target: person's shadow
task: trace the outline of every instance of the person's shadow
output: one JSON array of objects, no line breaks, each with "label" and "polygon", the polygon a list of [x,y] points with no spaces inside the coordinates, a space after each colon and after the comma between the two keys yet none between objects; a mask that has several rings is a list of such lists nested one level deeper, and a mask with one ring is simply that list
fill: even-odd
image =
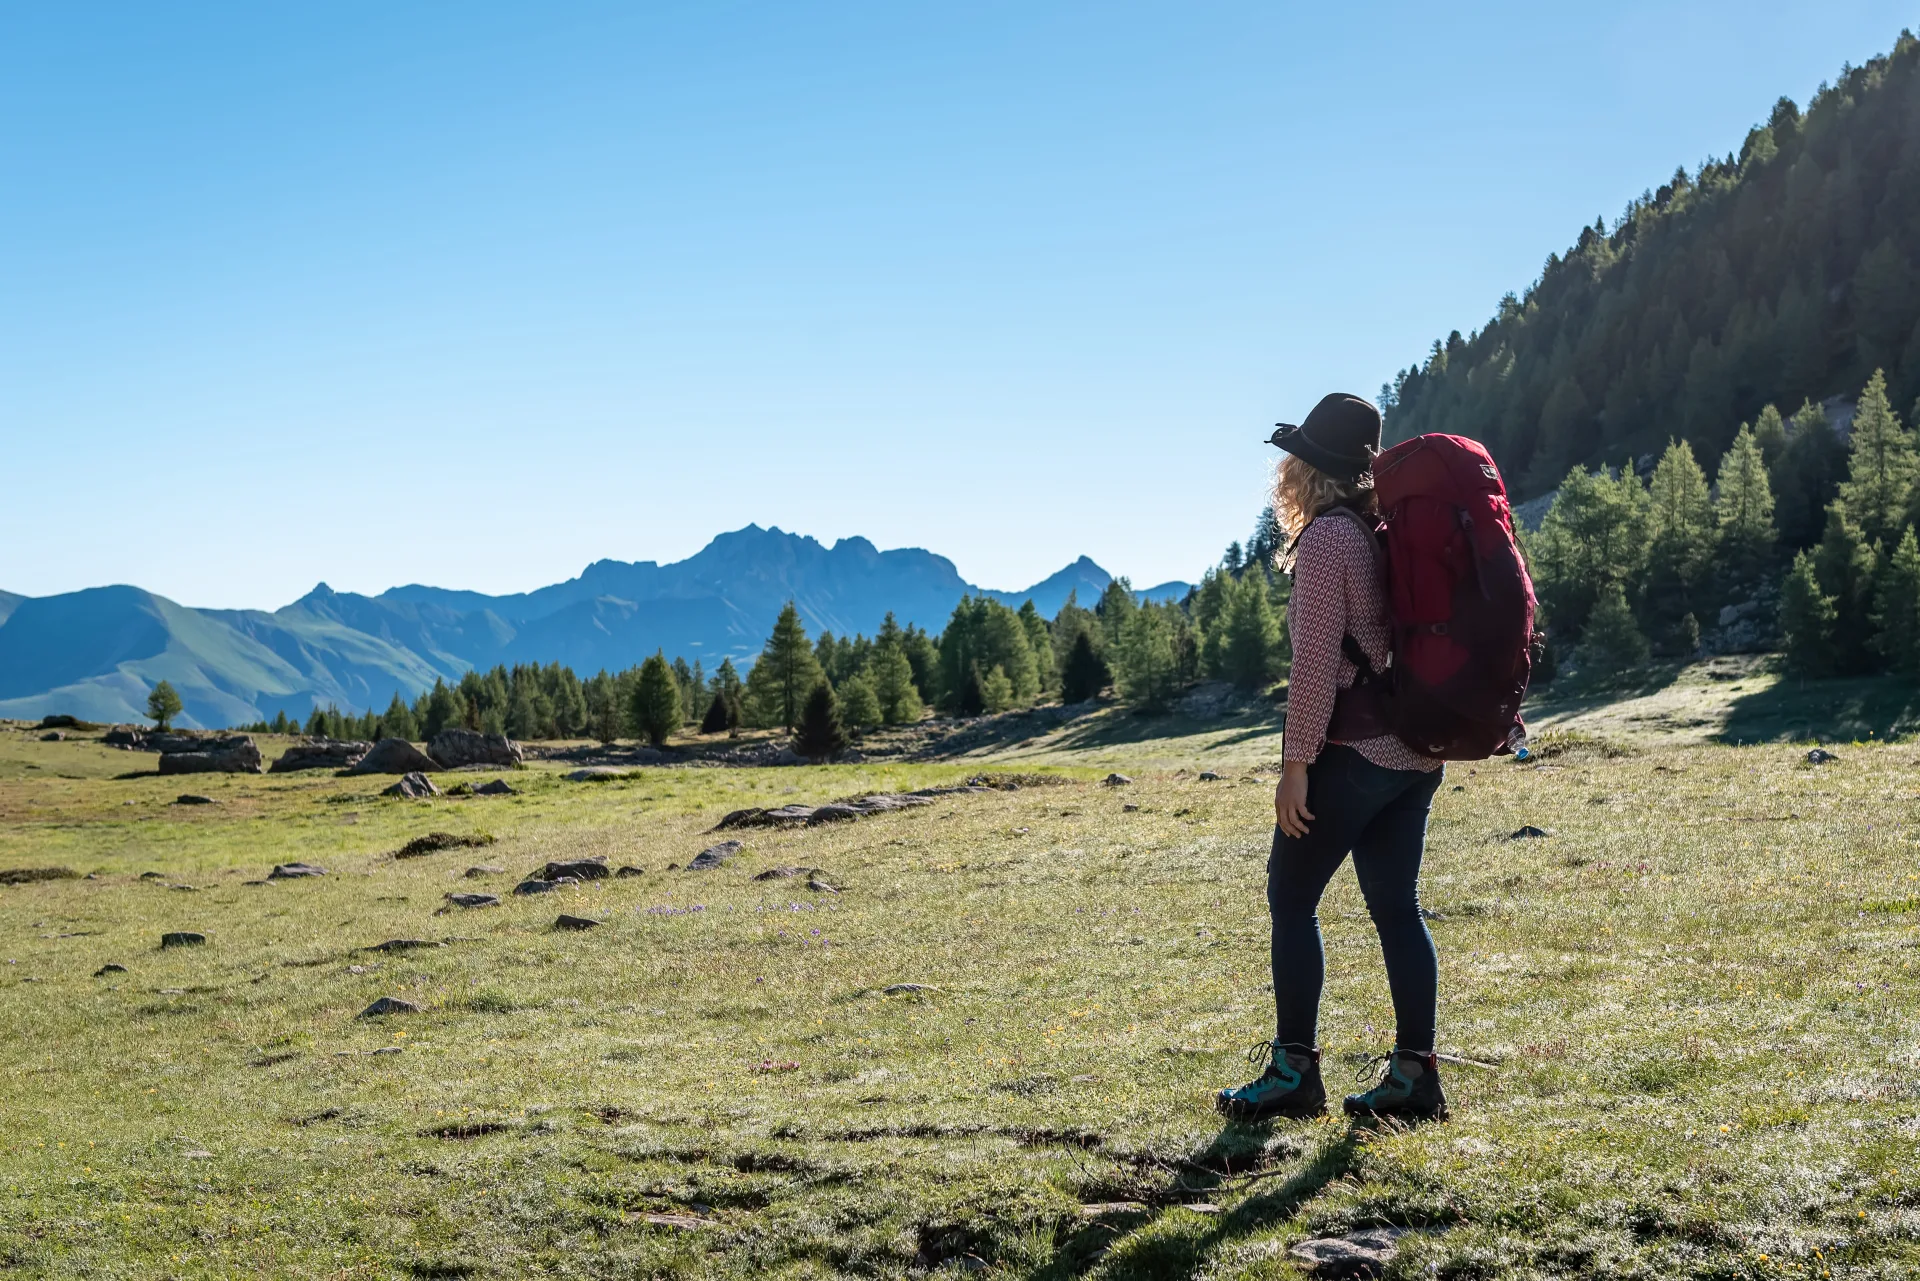
[{"label": "person's shadow", "polygon": [[[1192,1273],[1222,1246],[1290,1218],[1330,1184],[1356,1169],[1365,1136],[1379,1127],[1375,1122],[1355,1122],[1316,1147],[1312,1132],[1299,1134],[1297,1144],[1274,1143],[1273,1122],[1229,1122],[1205,1145],[1183,1158],[1142,1161],[1141,1178],[1131,1186],[1132,1197],[1090,1218],[1061,1241],[1048,1264],[1032,1275],[1051,1281],[1080,1277],[1101,1263],[1114,1277],[1173,1277]],[[1205,1203],[1229,1184],[1245,1184],[1252,1191],[1230,1208],[1211,1213],[1206,1230],[1199,1234],[1132,1234],[1155,1215],[1181,1205]],[[1142,1209],[1121,1208],[1137,1202]]]}]

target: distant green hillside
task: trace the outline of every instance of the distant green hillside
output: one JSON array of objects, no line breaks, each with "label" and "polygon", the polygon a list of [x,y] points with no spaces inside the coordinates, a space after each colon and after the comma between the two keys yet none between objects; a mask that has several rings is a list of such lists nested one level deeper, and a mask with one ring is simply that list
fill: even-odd
[{"label": "distant green hillside", "polygon": [[1904,31],[1891,54],[1843,71],[1802,113],[1784,97],[1733,153],[1672,178],[1633,201],[1612,227],[1597,219],[1564,255],[1550,255],[1541,278],[1520,299],[1508,294],[1485,327],[1463,338],[1457,330],[1386,390],[1388,433],[1395,440],[1430,431],[1464,435],[1486,441],[1520,498],[1552,489],[1573,465],[1655,452],[1671,437],[1690,438],[1702,458],[1718,458],[1742,422],[1771,402],[1789,414],[1805,400],[1857,392],[1875,367],[1885,367],[1894,406],[1904,413],[1920,391],[1920,44]]},{"label": "distant green hillside", "polygon": [[356,707],[389,698],[397,690],[411,696],[431,684],[436,672],[407,650],[323,620],[277,621],[273,615],[200,612],[132,586],[113,586],[45,598],[17,598],[0,632],[0,716],[34,717],[54,710],[104,722],[143,721],[148,690],[161,678],[170,681],[186,705],[180,723],[188,727],[214,727],[249,722],[281,709],[305,715],[317,701]]}]

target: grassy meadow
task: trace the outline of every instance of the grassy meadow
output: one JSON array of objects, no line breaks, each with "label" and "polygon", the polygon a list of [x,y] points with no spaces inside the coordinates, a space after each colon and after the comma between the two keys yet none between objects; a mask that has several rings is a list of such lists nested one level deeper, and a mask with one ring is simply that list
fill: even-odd
[{"label": "grassy meadow", "polygon": [[[1271,1031],[1263,882],[1278,734],[1252,721],[1152,738],[1117,720],[1100,733],[1070,728],[970,761],[781,769],[649,769],[612,782],[574,783],[548,764],[511,772],[512,797],[382,800],[386,778],[150,776],[154,757],[0,727],[0,870],[62,866],[92,877],[0,885],[0,1275],[67,1278],[904,1276],[946,1271],[1056,1278],[1297,1277],[1290,1244],[1373,1224],[1412,1227],[1389,1274],[1404,1277],[1905,1277],[1920,1273],[1920,995],[1920,744],[1843,745],[1820,767],[1792,745],[1717,746],[1647,733],[1546,735],[1535,762],[1452,767],[1437,804],[1423,891],[1442,958],[1441,1046],[1454,1120],[1407,1130],[1321,1121],[1228,1126],[1211,1110],[1212,1091],[1245,1078],[1244,1049]],[[1392,1021],[1375,942],[1349,871],[1322,906],[1331,964],[1323,1031],[1334,1092],[1390,1043]],[[727,810],[953,783],[992,770],[1020,785],[827,827],[706,834]],[[448,892],[500,893],[548,860],[598,855],[644,873],[468,910],[448,906]],[[394,851],[429,830],[493,841],[397,861]],[[746,847],[715,871],[672,870],[724,834]],[[823,869],[840,894],[755,875],[781,865]],[[258,883],[276,862],[325,866],[326,878]],[[383,995],[419,1004],[420,1013],[356,1017]],[[204,932],[203,947],[159,949],[172,930]],[[553,928],[561,911],[604,922],[579,933]],[[391,938],[440,946],[366,951]]]}]

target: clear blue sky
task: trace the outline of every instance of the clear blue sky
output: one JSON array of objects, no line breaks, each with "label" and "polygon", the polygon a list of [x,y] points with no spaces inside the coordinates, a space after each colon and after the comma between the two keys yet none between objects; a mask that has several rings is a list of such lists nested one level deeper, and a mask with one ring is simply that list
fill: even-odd
[{"label": "clear blue sky", "polygon": [[131,581],[192,605],[277,607],[319,580],[369,593],[406,580],[501,592],[563,579],[595,558],[675,560],[745,522],[938,550],[984,586],[1022,587],[1084,552],[1140,585],[1197,574],[1252,525],[1269,461],[1262,436],[1333,388],[1371,393],[1451,328],[1472,329],[1588,224],[1685,164],[1734,149],[1781,93],[1803,102],[1823,79],[1890,47],[1907,15],[1894,3],[1349,4],[484,3],[11,4],[0,18],[0,587],[33,595]]}]

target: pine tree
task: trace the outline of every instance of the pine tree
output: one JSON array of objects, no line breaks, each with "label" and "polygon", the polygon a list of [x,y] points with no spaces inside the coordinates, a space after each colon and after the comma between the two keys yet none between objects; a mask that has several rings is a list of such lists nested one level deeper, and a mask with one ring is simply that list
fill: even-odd
[{"label": "pine tree", "polygon": [[1769,469],[1787,448],[1788,438],[1785,423],[1778,409],[1770,404],[1764,407],[1752,427],[1752,434],[1763,457],[1763,466]]},{"label": "pine tree", "polygon": [[1577,635],[1609,583],[1636,590],[1647,561],[1648,495],[1628,465],[1621,468],[1618,476],[1578,469],[1567,474],[1537,533],[1526,537],[1536,588],[1549,621],[1556,627]]},{"label": "pine tree", "polygon": [[284,708],[278,710],[268,732],[279,735],[287,735],[290,731],[290,726]]},{"label": "pine tree", "polygon": [[903,635],[903,649],[909,661],[915,686],[923,703],[934,704],[941,696],[938,649],[925,629],[909,624]]},{"label": "pine tree", "polygon": [[1803,550],[1798,552],[1782,586],[1779,622],[1785,646],[1787,670],[1803,676],[1824,676],[1832,671],[1832,643],[1836,614],[1833,598],[1823,592],[1810,555]]},{"label": "pine tree", "polygon": [[465,714],[465,705],[443,681],[437,678],[428,698],[426,713],[420,728],[423,739],[430,739],[446,728],[460,725]]},{"label": "pine tree", "polygon": [[1813,564],[1819,585],[1831,602],[1836,617],[1831,633],[1831,666],[1836,675],[1867,674],[1875,665],[1871,648],[1873,588],[1881,552],[1879,544],[1868,541],[1843,499],[1836,498],[1828,507],[1826,531],[1813,553]]},{"label": "pine tree", "polygon": [[680,729],[683,723],[678,684],[663,653],[658,651],[642,663],[634,686],[630,714],[635,730],[656,748],[664,745],[671,734]]},{"label": "pine tree", "polygon": [[1765,577],[1774,560],[1777,537],[1773,519],[1774,503],[1766,469],[1764,450],[1757,432],[1743,424],[1720,464],[1717,479],[1717,517],[1721,548],[1720,562],[1725,585],[1731,593],[1746,594]]},{"label": "pine tree", "polygon": [[677,655],[670,665],[679,694],[683,715],[690,720],[697,712],[698,705],[697,700],[702,692],[699,686],[695,684],[694,674],[684,658]]},{"label": "pine tree", "polygon": [[1062,670],[1061,695],[1063,703],[1071,705],[1084,702],[1097,696],[1111,681],[1112,677],[1108,667],[1096,650],[1091,629],[1083,628],[1073,639]]},{"label": "pine tree", "polygon": [[618,740],[621,728],[623,702],[615,679],[603,669],[587,682],[584,693],[587,727],[603,744],[611,744]]},{"label": "pine tree", "polygon": [[837,694],[843,721],[849,728],[857,732],[870,730],[883,722],[882,710],[873,685],[867,673],[863,671],[848,676],[842,683]]},{"label": "pine tree", "polygon": [[1123,577],[1111,580],[1101,594],[1095,610],[1105,649],[1115,653],[1128,622],[1138,610],[1129,580]]},{"label": "pine tree", "polygon": [[760,656],[749,673],[746,685],[748,709],[757,724],[792,731],[813,688],[826,679],[791,600],[782,610]]},{"label": "pine tree", "polygon": [[1037,682],[1036,695],[1056,690],[1058,686],[1058,672],[1048,624],[1041,616],[1033,600],[1028,598],[1018,612],[1018,617],[1026,632],[1035,667]]},{"label": "pine tree", "polygon": [[989,714],[997,714],[1008,710],[1016,704],[1013,685],[1002,666],[994,665],[981,683],[981,693],[984,711]]},{"label": "pine tree", "polygon": [[381,731],[383,736],[399,738],[411,741],[418,737],[418,729],[411,711],[396,690],[387,710],[381,717]]},{"label": "pine tree", "polygon": [[304,732],[308,737],[323,738],[327,737],[327,719],[325,710],[316,705],[312,710],[305,724]]},{"label": "pine tree", "polygon": [[1718,539],[1719,529],[1706,479],[1688,443],[1673,440],[1652,473],[1647,513],[1648,557],[1646,600],[1650,619],[1670,643],[1680,638],[1673,631],[1681,616],[1701,607]]},{"label": "pine tree", "polygon": [[924,712],[923,705],[913,681],[912,669],[898,635],[888,638],[883,634],[869,666],[869,673],[884,722],[890,724],[907,724],[919,722]]},{"label": "pine tree", "polygon": [[173,718],[183,711],[182,701],[169,681],[162,679],[153,686],[147,700],[147,716],[154,721],[156,730],[164,732],[170,729]]},{"label": "pine tree", "polygon": [[1822,539],[1827,508],[1847,468],[1847,447],[1834,432],[1822,407],[1808,400],[1793,417],[1787,445],[1769,469],[1771,486],[1776,500],[1775,516],[1781,547],[1794,550],[1810,547]]},{"label": "pine tree", "polygon": [[1910,518],[1909,506],[1914,494],[1916,475],[1920,470],[1912,432],[1903,427],[1887,400],[1884,374],[1876,369],[1861,396],[1851,426],[1848,479],[1839,486],[1839,494],[1851,518],[1858,524],[1866,542],[1893,543]]},{"label": "pine tree", "polygon": [[987,713],[987,703],[984,688],[984,680],[977,663],[973,663],[959,686],[959,696],[954,710],[960,717],[976,717]]},{"label": "pine tree", "polygon": [[1242,690],[1256,692],[1264,688],[1274,677],[1282,630],[1270,604],[1267,585],[1262,574],[1249,574],[1237,583],[1230,582],[1227,611],[1222,623],[1223,642],[1220,648],[1219,674]]},{"label": "pine tree", "polygon": [[513,739],[524,740],[542,737],[541,720],[529,687],[530,681],[515,682],[506,717],[507,733]]},{"label": "pine tree", "polygon": [[1136,609],[1128,619],[1117,647],[1116,682],[1120,696],[1143,712],[1160,712],[1169,708],[1178,689],[1178,677],[1172,630],[1159,607],[1150,605]]},{"label": "pine tree", "polygon": [[838,755],[845,747],[847,742],[834,692],[823,676],[811,690],[805,700],[794,736],[794,750],[800,755],[816,763],[827,761]]},{"label": "pine tree", "polygon": [[1873,647],[1891,669],[1905,675],[1920,673],[1920,545],[1912,526],[1908,526],[1877,577],[1872,618],[1874,628]]},{"label": "pine tree", "polygon": [[714,693],[699,727],[702,734],[717,734],[730,729],[730,709],[724,694]]},{"label": "pine tree", "polygon": [[1634,618],[1622,585],[1617,581],[1608,584],[1601,592],[1583,633],[1580,647],[1584,667],[1598,677],[1612,677],[1645,665],[1649,656],[1649,644]]}]

